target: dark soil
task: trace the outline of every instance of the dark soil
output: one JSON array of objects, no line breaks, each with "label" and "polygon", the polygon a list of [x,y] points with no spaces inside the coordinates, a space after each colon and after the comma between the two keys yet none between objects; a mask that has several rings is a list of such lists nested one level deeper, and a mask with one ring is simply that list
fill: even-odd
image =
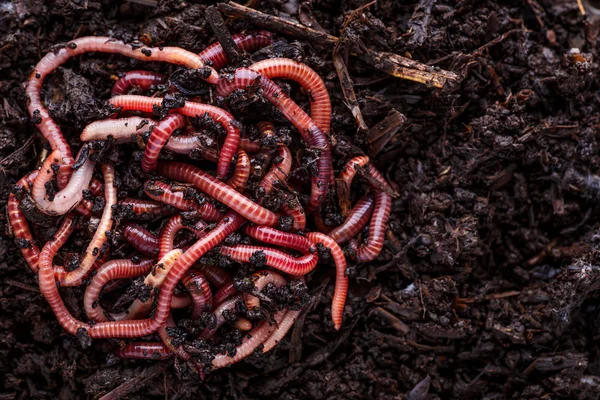
[{"label": "dark soil", "polygon": [[[402,55],[461,74],[459,85],[441,90],[387,76],[362,60],[349,58],[349,70],[366,124],[372,128],[395,109],[408,117],[405,125],[375,158],[377,166],[398,186],[388,241],[378,261],[352,268],[351,290],[341,333],[334,330],[329,315],[333,284],[333,269],[320,268],[307,283],[316,300],[289,338],[263,359],[255,356],[229,369],[210,373],[203,381],[169,362],[122,362],[111,355],[120,341],[98,340],[85,349],[77,338],[64,333],[37,289],[37,283],[12,239],[3,235],[0,246],[0,399],[35,398],[99,398],[128,380],[136,390],[122,390],[131,398],[347,398],[351,399],[524,398],[600,398],[600,307],[595,295],[600,283],[599,255],[600,143],[598,39],[600,24],[580,14],[576,0],[434,0],[416,1],[381,0],[355,17],[345,31],[352,40],[361,40],[367,47]],[[206,6],[175,0],[159,1],[157,8],[117,0],[0,1],[0,204],[4,207],[11,184],[36,166],[43,143],[27,114],[23,85],[33,65],[56,44],[87,35],[110,35],[128,40],[136,38],[158,45],[174,45],[198,52],[214,39],[205,17]],[[46,82],[45,101],[73,144],[86,122],[101,117],[115,75],[139,67],[171,72],[173,67],[145,65],[115,56],[86,55],[68,63]],[[298,57],[319,72],[329,86],[334,106],[333,134],[339,141],[336,168],[348,158],[350,144],[366,149],[366,134],[358,131],[343,96],[328,47],[278,34],[280,54]],[[261,1],[258,9],[271,14],[290,13],[304,22],[316,21],[329,33],[339,37],[345,14],[366,2],[347,0]],[[240,19],[227,22],[231,33],[254,28]],[[80,313],[79,292],[65,297],[74,312]]]}]

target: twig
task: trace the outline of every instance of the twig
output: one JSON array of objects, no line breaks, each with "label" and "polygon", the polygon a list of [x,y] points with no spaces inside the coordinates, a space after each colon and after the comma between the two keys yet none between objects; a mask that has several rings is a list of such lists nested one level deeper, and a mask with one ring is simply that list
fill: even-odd
[{"label": "twig", "polygon": [[[448,82],[458,81],[459,76],[455,73],[431,67],[413,60],[391,53],[363,50],[356,52],[361,58],[375,67],[393,76],[435,86],[441,88]],[[270,15],[233,2],[227,2],[216,5],[219,10],[229,16],[243,18],[258,26],[302,39],[310,41],[316,45],[334,46],[340,42],[340,38],[308,27],[298,23]]]},{"label": "twig", "polygon": [[375,307],[371,313],[375,314],[389,322],[391,326],[399,332],[405,334],[409,332],[410,328],[403,322],[398,318],[386,310],[380,307]]},{"label": "twig", "polygon": [[40,293],[40,290],[36,287],[20,282],[11,279],[7,279],[5,282],[10,285],[28,291],[36,293]]},{"label": "twig", "polygon": [[235,43],[230,33],[225,25],[225,23],[219,12],[215,6],[211,6],[206,9],[206,19],[210,25],[217,39],[222,46],[228,58],[235,64],[239,63],[244,57]]},{"label": "twig", "polygon": [[302,39],[309,40],[317,44],[333,45],[339,41],[337,37],[307,27],[301,24],[281,18],[273,16],[233,2],[224,2],[217,5],[218,10],[229,16],[236,17],[241,17],[249,20],[254,24],[261,27],[274,30],[294,36]]},{"label": "twig", "polygon": [[161,373],[164,370],[166,363],[160,363],[151,366],[141,372],[100,398],[99,400],[117,400],[125,397],[130,394],[135,392],[141,388],[146,381],[150,380]]},{"label": "twig", "polygon": [[410,30],[412,31],[412,35],[407,43],[412,46],[421,46],[426,39],[429,25],[431,18],[431,13],[433,6],[437,0],[420,0],[414,11],[409,23]]},{"label": "twig", "polygon": [[11,163],[17,159],[21,158],[23,154],[27,151],[32,144],[34,140],[34,136],[32,134],[20,148],[16,150],[1,160],[0,161],[0,167],[9,166]]},{"label": "twig", "polygon": [[[353,88],[353,84],[344,59],[347,59],[348,52],[345,41],[340,41],[335,47],[332,55],[333,61],[347,105],[355,119],[359,130],[365,132],[369,129],[365,122],[361,111]],[[341,56],[343,51],[345,53],[346,57]]]},{"label": "twig", "polygon": [[580,11],[582,15],[586,16],[586,11],[584,6],[582,2],[582,0],[577,0],[577,3]]}]

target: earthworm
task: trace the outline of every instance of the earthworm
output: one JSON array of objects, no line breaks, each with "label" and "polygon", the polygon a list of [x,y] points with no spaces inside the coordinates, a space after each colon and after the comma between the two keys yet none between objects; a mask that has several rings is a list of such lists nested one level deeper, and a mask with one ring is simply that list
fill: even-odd
[{"label": "earthworm", "polygon": [[164,74],[143,70],[134,70],[126,73],[116,81],[112,88],[111,94],[114,96],[127,94],[132,87],[137,87],[145,91],[153,88],[164,83],[165,79]]},{"label": "earthworm", "polygon": [[[224,110],[214,106],[187,101],[185,101],[184,106],[180,108],[175,108],[170,111],[175,112],[190,117],[195,117],[207,114],[217,123],[221,125],[225,130],[227,135],[221,150],[217,166],[217,175],[219,179],[223,179],[227,174],[231,160],[238,149],[240,138],[240,124],[235,120],[231,114]],[[164,99],[130,95],[112,97],[109,101],[113,106],[122,108],[123,110],[132,111],[152,112],[154,107],[161,107]]]},{"label": "earthworm", "polygon": [[296,250],[301,252],[304,254],[315,253],[315,248],[312,242],[305,237],[300,235],[284,232],[271,227],[252,225],[247,225],[244,229],[245,233],[253,238],[266,243]]},{"label": "earthworm", "polygon": [[70,211],[80,203],[83,198],[83,190],[89,186],[94,170],[95,163],[88,157],[82,166],[75,171],[64,188],[52,196],[52,198],[48,198],[46,185],[49,184],[54,175],[53,165],[61,165],[60,151],[54,150],[46,159],[42,165],[38,174],[32,185],[32,197],[40,211],[50,215],[63,215]]},{"label": "earthworm", "polygon": [[[373,211],[369,227],[369,237],[365,245],[359,247],[353,240],[351,247],[355,251],[357,261],[362,262],[372,261],[378,256],[383,247],[388,220],[391,212],[392,202],[391,196],[386,192],[376,187],[372,188],[378,191],[375,195]],[[352,181],[357,172],[357,168],[368,166],[367,171],[371,178],[390,191],[392,190],[379,171],[373,165],[369,163],[369,158],[365,156],[359,156],[350,160],[340,174],[339,179],[344,182],[349,191]]]},{"label": "earthworm", "polygon": [[286,58],[273,58],[260,61],[253,64],[248,68],[270,79],[283,78],[292,80],[296,82],[306,90],[310,98],[311,117],[319,129],[325,133],[330,131],[331,112],[332,112],[330,97],[324,82],[316,72],[305,64]]},{"label": "earthworm", "polygon": [[375,202],[374,209],[369,228],[369,236],[366,244],[355,249],[356,256],[356,260],[360,262],[365,262],[373,260],[379,255],[383,247],[388,220],[391,212],[392,203],[392,199],[390,195],[382,191],[375,195]]},{"label": "earthworm", "polygon": [[270,194],[273,189],[274,183],[278,181],[283,183],[287,181],[291,169],[293,157],[288,147],[284,145],[279,145],[278,148],[279,162],[273,161],[271,167],[260,183],[258,187],[262,189],[266,195]]},{"label": "earthworm", "polygon": [[159,243],[159,238],[155,235],[139,225],[129,222],[123,224],[122,231],[123,236],[132,246],[146,256],[154,256],[158,255]]},{"label": "earthworm", "polygon": [[26,218],[24,214],[19,207],[20,201],[18,197],[24,191],[28,191],[39,171],[33,171],[19,180],[11,192],[8,199],[7,208],[8,219],[12,230],[12,234],[17,245],[30,268],[36,274],[39,268],[38,265],[40,251],[34,240]]},{"label": "earthworm", "polygon": [[182,215],[176,215],[171,217],[167,223],[163,228],[157,245],[159,259],[165,256],[165,254],[174,249],[174,243],[176,235],[182,229],[190,230],[196,237],[200,237],[206,227],[203,221],[199,220],[195,225],[187,225],[184,221]]},{"label": "earthworm", "polygon": [[[271,44],[273,33],[266,31],[258,31],[245,34],[238,34],[232,35],[232,38],[239,49],[248,52],[252,52],[258,50]],[[206,47],[202,52],[198,53],[207,65],[211,65],[214,69],[218,70],[224,67],[229,61],[227,55],[219,42],[216,42]]]},{"label": "earthworm", "polygon": [[332,304],[332,319],[335,329],[339,330],[342,323],[344,307],[346,300],[348,289],[348,278],[346,275],[346,260],[343,251],[337,243],[331,238],[323,233],[315,232],[308,232],[306,238],[316,245],[316,244],[320,243],[330,250],[332,256],[335,264],[336,272],[336,277],[334,293]]},{"label": "earthworm", "polygon": [[246,152],[242,150],[238,150],[237,155],[237,159],[233,175],[227,182],[231,187],[241,192],[243,192],[250,175],[250,160]]},{"label": "earthworm", "polygon": [[221,303],[232,296],[238,293],[238,291],[235,286],[233,280],[229,281],[223,286],[218,289],[214,296],[214,302],[215,304],[219,304]]},{"label": "earthworm", "polygon": [[[251,278],[253,281],[256,292],[260,292],[266,286],[271,283],[277,287],[283,286],[287,284],[286,279],[281,275],[271,271],[265,270],[261,270],[253,274]],[[259,298],[249,293],[244,293],[244,300],[248,309],[251,310],[256,307],[257,309],[260,305],[260,301]]]},{"label": "earthworm", "polygon": [[155,170],[159,154],[161,150],[174,131],[185,126],[186,122],[185,118],[179,114],[171,113],[158,123],[152,130],[148,141],[145,147],[145,151],[142,161],[142,169],[146,172],[151,172]]},{"label": "earthworm", "polygon": [[183,276],[182,281],[192,298],[193,310],[191,316],[192,320],[198,319],[204,311],[209,311],[212,307],[212,292],[206,277],[201,272],[191,269]]},{"label": "earthworm", "polygon": [[235,322],[233,326],[236,329],[243,331],[247,331],[251,330],[253,326],[251,322],[247,319],[243,317],[239,317]]},{"label": "earthworm", "polygon": [[85,127],[80,135],[80,141],[107,140],[111,137],[118,143],[126,143],[134,141],[136,136],[141,135],[160,123],[152,119],[136,116],[132,117],[100,120],[92,122]]},{"label": "earthworm", "polygon": [[250,263],[253,256],[264,262],[264,265],[277,269],[290,275],[297,276],[305,275],[315,268],[318,258],[315,254],[309,254],[296,258],[284,252],[262,246],[237,245],[235,246],[221,246],[220,253],[227,256],[236,261]]},{"label": "earthworm", "polygon": [[281,211],[286,215],[292,217],[292,228],[297,231],[304,231],[306,224],[306,215],[303,208],[295,195],[286,194],[283,196],[285,200],[281,207]]},{"label": "earthworm", "polygon": [[28,111],[38,128],[53,150],[58,150],[58,158],[62,160],[57,179],[60,190],[66,185],[74,160],[72,156],[70,147],[64,137],[58,124],[54,121],[41,101],[41,91],[45,78],[53,71],[66,62],[70,58],[88,52],[114,53],[145,61],[159,61],[182,65],[192,69],[199,69],[203,68],[206,72],[204,78],[208,83],[216,84],[219,80],[219,75],[213,68],[205,66],[201,57],[189,51],[175,47],[150,48],[145,46],[138,47],[107,37],[83,37],[71,41],[65,46],[56,51],[48,52],[36,65],[28,78],[25,91],[28,99]]},{"label": "earthworm", "polygon": [[97,258],[104,253],[103,249],[107,239],[106,231],[110,231],[113,224],[112,206],[116,204],[117,196],[117,191],[114,185],[114,170],[113,166],[107,164],[103,164],[102,169],[104,180],[104,188],[105,206],[98,227],[83,256],[77,269],[69,272],[59,281],[62,286],[75,286],[80,284],[82,279],[87,275]]},{"label": "earthworm", "polygon": [[125,208],[130,208],[134,218],[141,219],[152,219],[159,216],[164,215],[166,211],[169,207],[166,204],[152,200],[142,199],[126,198],[119,202],[118,206]]},{"label": "earthworm", "polygon": [[196,211],[205,220],[209,222],[215,222],[222,218],[222,213],[211,203],[206,201],[200,205],[197,201],[185,199],[183,191],[175,191],[170,184],[156,180],[146,181],[144,185],[144,192],[152,199],[174,207],[184,211]]},{"label": "earthworm", "polygon": [[[85,291],[83,303],[87,318],[91,321],[99,322],[108,321],[107,314],[99,304],[99,298],[102,288],[110,281],[118,279],[131,278],[135,278],[149,273],[154,263],[152,260],[143,260],[137,263],[127,259],[116,259],[108,262],[102,265],[92,279]],[[120,320],[127,319],[128,313],[110,314],[111,320]]]},{"label": "earthworm", "polygon": [[55,279],[60,280],[66,274],[64,271],[64,267],[58,266],[53,265],[53,259],[58,251],[66,242],[74,230],[75,228],[75,220],[72,216],[68,215],[63,220],[58,230],[54,234],[50,242],[50,248],[48,254],[48,259],[54,270]]},{"label": "earthworm", "polygon": [[215,368],[221,368],[235,363],[243,359],[254,352],[257,347],[268,339],[271,334],[275,331],[277,326],[281,323],[288,310],[283,310],[278,312],[274,316],[275,324],[272,324],[268,321],[262,321],[257,327],[253,329],[246,335],[242,341],[242,344],[236,347],[235,355],[231,358],[226,354],[218,354],[212,361],[212,366]]},{"label": "earthworm", "polygon": [[311,150],[317,153],[317,176],[312,178],[311,196],[308,206],[310,211],[318,209],[328,194],[333,168],[329,142],[324,133],[300,107],[271,80],[256,72],[246,68],[237,68],[232,79],[222,78],[217,85],[217,95],[227,96],[237,89],[244,89],[248,87],[255,87],[257,83],[262,90],[262,95],[278,108],[282,113],[297,129],[306,143],[310,146]]},{"label": "earthworm", "polygon": [[212,285],[217,286],[215,287],[220,288],[231,282],[232,282],[232,278],[230,274],[222,268],[212,265],[204,265],[201,270]]},{"label": "earthworm", "polygon": [[159,162],[157,172],[162,176],[182,182],[193,184],[196,188],[218,201],[224,204],[247,219],[259,225],[275,226],[278,223],[279,217],[271,211],[255,203],[229,186],[196,167],[184,163],[176,162]]},{"label": "earthworm", "polygon": [[357,235],[366,225],[369,221],[373,213],[374,201],[371,196],[363,196],[355,205],[343,223],[329,232],[328,235],[339,244],[342,244],[348,241]]},{"label": "earthworm", "polygon": [[162,360],[170,358],[173,354],[171,352],[163,343],[157,342],[134,342],[126,345],[117,352],[117,356],[124,359],[153,360]]},{"label": "earthworm", "polygon": [[217,306],[213,312],[215,319],[215,326],[213,327],[204,329],[200,334],[199,337],[205,339],[213,338],[217,331],[227,320],[225,316],[226,313],[235,313],[236,304],[242,302],[243,298],[240,294],[230,299],[224,301]]},{"label": "earthworm", "polygon": [[288,310],[284,317],[279,323],[275,330],[263,343],[262,354],[266,353],[275,347],[285,336],[289,330],[293,325],[297,319],[301,311],[297,310]]}]

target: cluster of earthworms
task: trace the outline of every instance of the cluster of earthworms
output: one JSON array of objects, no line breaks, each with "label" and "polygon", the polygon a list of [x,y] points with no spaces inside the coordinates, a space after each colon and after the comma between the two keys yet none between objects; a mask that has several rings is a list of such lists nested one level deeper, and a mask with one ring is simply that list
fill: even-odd
[{"label": "cluster of earthworms", "polygon": [[[24,176],[12,189],[7,208],[12,233],[32,271],[37,274],[40,289],[63,328],[83,341],[96,338],[137,338],[158,334],[160,342],[128,342],[118,353],[123,358],[160,359],[175,356],[183,360],[198,360],[197,368],[219,368],[236,362],[256,351],[269,352],[286,334],[302,310],[306,277],[318,264],[334,263],[336,271],[331,317],[336,330],[341,327],[348,286],[347,261],[364,262],[375,259],[382,250],[391,208],[390,186],[364,155],[351,158],[335,177],[330,142],[331,101],[323,80],[310,67],[290,59],[273,57],[227,73],[217,72],[229,62],[221,45],[217,42],[198,54],[176,47],[151,47],[102,37],[85,37],[74,40],[44,56],[31,73],[26,86],[29,114],[51,149],[39,169]],[[294,142],[310,161],[308,167],[292,155],[292,141],[283,139],[272,122],[256,121],[255,138],[227,110],[184,96],[163,74],[139,70],[127,72],[114,84],[109,102],[113,117],[89,123],[80,134],[80,152],[74,158],[69,144],[42,101],[41,90],[46,77],[72,57],[90,52],[113,53],[143,61],[175,64],[201,78],[222,102],[234,93],[257,96],[272,104],[300,135]],[[343,222],[334,228],[324,225],[320,208],[332,198],[335,190],[364,193],[353,208],[347,207]],[[271,44],[272,34],[263,31],[233,36],[238,48],[249,53]],[[119,169],[133,168],[134,164],[141,165],[142,190],[124,197]],[[61,287],[80,287],[84,289],[83,308],[86,317],[76,318],[61,297]],[[40,239],[43,229],[24,210],[24,203],[33,203],[38,211],[56,221],[58,228],[44,244]],[[306,92],[311,102],[309,115],[273,79],[295,80]],[[204,351],[224,332],[237,332],[235,346],[210,352]],[[117,162],[106,154],[126,142],[141,156]],[[128,284],[137,287],[121,308],[106,301]],[[198,127],[198,120],[209,121],[218,134],[207,141],[206,128]],[[299,172],[310,185],[310,195],[303,194],[304,181],[290,178]],[[188,327],[184,340],[174,333],[182,324]],[[358,172],[365,178],[354,183],[355,190],[349,191]],[[147,95],[129,95],[132,90]]]}]

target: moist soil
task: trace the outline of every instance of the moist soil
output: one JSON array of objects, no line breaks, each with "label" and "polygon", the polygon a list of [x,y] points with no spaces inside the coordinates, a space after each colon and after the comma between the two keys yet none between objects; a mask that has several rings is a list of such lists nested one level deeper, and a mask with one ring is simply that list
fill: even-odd
[{"label": "moist soil", "polygon": [[[570,398],[593,399],[600,397],[600,310],[596,290],[600,285],[599,255],[600,195],[598,43],[599,27],[592,14],[583,17],[575,0],[534,0],[522,1],[452,0],[406,1],[384,0],[355,12],[365,2],[348,0],[283,1],[252,2],[260,11],[300,21],[344,38],[352,45],[394,53],[459,74],[458,82],[440,89],[389,76],[364,59],[349,56],[347,63],[366,126],[371,128],[396,111],[408,118],[373,160],[397,190],[385,247],[377,261],[350,267],[351,285],[341,331],[335,331],[329,318],[334,279],[333,268],[322,265],[307,281],[313,299],[287,339],[266,356],[252,356],[235,366],[200,377],[176,362],[124,361],[113,356],[120,340],[95,340],[89,346],[63,331],[37,288],[37,282],[10,236],[2,236],[0,247],[0,399],[45,398],[98,398],[117,388],[110,398],[250,398],[439,399]],[[78,36],[101,35],[161,45],[172,45],[198,52],[215,39],[205,16],[206,4],[178,1],[55,1],[19,0],[0,2],[0,206],[4,209],[9,190],[22,175],[37,167],[44,143],[27,113],[23,84],[36,61],[53,47]],[[42,96],[72,144],[88,121],[106,117],[111,85],[119,74],[137,68],[173,73],[173,66],[143,64],[119,57],[93,54],[75,58],[47,79]],[[373,131],[359,130],[344,98],[328,44],[276,33],[278,45],[262,53],[298,58],[316,70],[326,81],[333,103],[334,164],[337,170],[360,148],[367,151]],[[75,315],[81,316],[81,289],[62,292]],[[245,20],[224,18],[231,33],[257,29]],[[204,96],[208,91],[193,74],[180,73],[190,89]],[[240,102],[236,114],[244,122],[245,102]],[[293,94],[303,107],[308,105],[306,95]],[[272,115],[271,108],[251,106],[257,112]],[[0,230],[8,228],[3,217]]]}]

